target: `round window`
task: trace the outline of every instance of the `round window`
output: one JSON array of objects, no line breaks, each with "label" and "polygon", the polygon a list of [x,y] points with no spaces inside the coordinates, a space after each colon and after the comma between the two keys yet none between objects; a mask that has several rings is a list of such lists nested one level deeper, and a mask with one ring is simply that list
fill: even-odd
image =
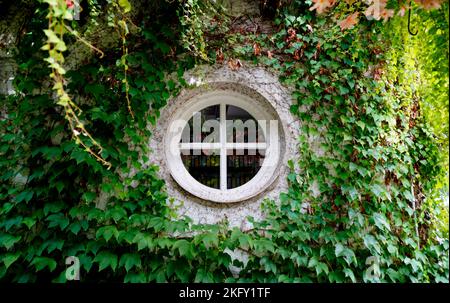
[{"label": "round window", "polygon": [[179,108],[174,114],[165,138],[166,160],[172,176],[183,189],[200,198],[216,202],[235,202],[245,200],[262,192],[275,178],[280,155],[278,121],[271,111],[260,107],[247,96],[229,91],[215,91],[197,96],[189,100]]}]

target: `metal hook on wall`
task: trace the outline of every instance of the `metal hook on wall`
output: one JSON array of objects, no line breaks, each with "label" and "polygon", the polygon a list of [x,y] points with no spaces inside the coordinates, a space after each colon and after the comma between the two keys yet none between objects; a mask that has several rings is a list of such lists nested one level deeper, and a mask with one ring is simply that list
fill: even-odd
[{"label": "metal hook on wall", "polygon": [[418,34],[418,30],[417,29],[415,33],[414,34],[411,30],[411,9],[412,1],[410,1],[408,11],[408,31],[410,35],[415,36]]}]

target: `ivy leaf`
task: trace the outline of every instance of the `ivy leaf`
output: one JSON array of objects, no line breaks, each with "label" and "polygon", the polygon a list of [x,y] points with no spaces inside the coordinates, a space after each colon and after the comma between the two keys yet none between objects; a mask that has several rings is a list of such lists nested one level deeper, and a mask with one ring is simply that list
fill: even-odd
[{"label": "ivy leaf", "polygon": [[61,41],[57,35],[52,31],[47,29],[45,29],[43,30],[49,41],[47,42],[56,44],[61,42]]},{"label": "ivy leaf", "polygon": [[401,274],[397,271],[391,268],[388,268],[386,271],[387,275],[389,276],[391,280],[395,282],[397,281],[401,281]]},{"label": "ivy leaf", "polygon": [[146,283],[147,281],[146,275],[144,273],[140,272],[141,273],[127,273],[124,279],[124,282],[127,283]]},{"label": "ivy leaf", "polygon": [[336,257],[344,257],[344,258],[348,264],[352,264],[350,263],[354,262],[356,263],[356,256],[352,250],[350,248],[346,247],[340,243],[337,243],[335,247],[335,253]]},{"label": "ivy leaf", "polygon": [[121,8],[122,8],[124,13],[127,13],[131,11],[131,5],[128,0],[119,0],[119,4]]},{"label": "ivy leaf", "polygon": [[61,251],[65,241],[62,239],[55,239],[47,241],[47,252],[50,253],[56,249],[57,249]]},{"label": "ivy leaf", "polygon": [[404,190],[403,193],[406,199],[407,199],[411,202],[414,202],[415,200],[415,199],[410,190]]},{"label": "ivy leaf", "polygon": [[194,281],[196,283],[209,283],[214,282],[214,277],[213,279],[212,273],[203,268],[199,268],[197,271]]},{"label": "ivy leaf", "polygon": [[387,219],[383,214],[379,213],[374,213],[372,217],[374,220],[376,226],[380,229],[384,229],[384,228],[388,230],[388,231],[392,230],[390,228],[390,226],[388,222]]},{"label": "ivy leaf", "polygon": [[173,249],[178,249],[179,252],[181,256],[185,256],[189,259],[192,259],[194,255],[194,251],[192,246],[190,242],[184,239],[174,242],[176,243],[173,245]]},{"label": "ivy leaf", "polygon": [[328,275],[329,274],[329,270],[327,264],[322,262],[318,262],[315,268],[316,270],[317,275],[321,275],[319,274],[324,273]]},{"label": "ivy leaf", "polygon": [[356,123],[363,131],[365,129],[366,125],[363,121],[357,121]]},{"label": "ivy leaf", "polygon": [[159,217],[154,217],[149,220],[148,228],[149,227],[153,227],[157,232],[161,230],[164,226],[165,223],[163,218]]},{"label": "ivy leaf", "polygon": [[353,281],[351,282],[356,283],[356,279],[353,272],[350,268],[345,268],[343,271],[346,277],[348,277]]},{"label": "ivy leaf", "polygon": [[155,245],[153,239],[153,237],[149,235],[141,233],[137,233],[133,240],[133,243],[137,243],[138,245],[138,251],[139,251],[145,248],[153,249]]},{"label": "ivy leaf", "polygon": [[273,272],[275,275],[277,272],[277,268],[276,264],[267,257],[263,257],[260,261],[260,264],[263,266],[266,273]]},{"label": "ivy leaf", "polygon": [[308,263],[308,268],[312,268],[316,266],[318,263],[319,262],[316,256],[312,256],[314,257],[311,257]]},{"label": "ivy leaf", "polygon": [[413,272],[418,272],[419,270],[422,271],[423,269],[422,264],[418,261],[414,259],[412,259],[408,257],[407,256],[404,260],[404,263],[407,264],[411,265]]},{"label": "ivy leaf", "polygon": [[46,257],[35,257],[31,263],[31,265],[34,265],[36,269],[36,271],[40,271],[44,269],[46,267],[48,267],[51,272],[57,267],[57,265],[56,261],[50,258]]},{"label": "ivy leaf", "polygon": [[111,216],[116,223],[121,219],[125,217],[127,213],[126,212],[123,208],[119,207],[116,207],[108,211],[108,215]]},{"label": "ivy leaf", "polygon": [[382,186],[379,184],[374,184],[370,186],[370,188],[372,192],[375,196],[379,197],[384,200],[386,199],[391,200],[391,196],[390,196],[389,192],[387,192],[386,188]]},{"label": "ivy leaf", "polygon": [[378,197],[380,197],[384,190],[379,184],[374,184],[371,186],[371,190],[374,195]]},{"label": "ivy leaf", "polygon": [[375,250],[377,254],[381,254],[381,248],[378,242],[374,236],[369,234],[366,234],[363,239],[364,243],[365,246],[370,250],[375,249]]},{"label": "ivy leaf", "polygon": [[342,85],[339,85],[339,91],[341,95],[345,95],[349,93],[349,89]]},{"label": "ivy leaf", "polygon": [[85,192],[82,197],[87,203],[88,201],[88,203],[93,201],[96,197],[97,196],[96,193],[92,192]]},{"label": "ivy leaf", "polygon": [[75,159],[77,164],[79,164],[85,161],[88,156],[88,155],[85,151],[78,148],[73,150],[72,149],[71,156],[74,160]]},{"label": "ivy leaf", "polygon": [[396,256],[398,254],[398,250],[397,247],[391,244],[389,244],[387,248],[388,251],[391,255]]},{"label": "ivy leaf", "polygon": [[211,233],[207,233],[209,234],[204,235],[202,240],[206,248],[215,247],[217,247],[219,242],[219,240],[217,234]]},{"label": "ivy leaf", "polygon": [[98,262],[99,264],[99,271],[101,271],[110,266],[113,270],[114,271],[116,270],[118,259],[117,255],[107,251],[102,251],[94,258],[94,262]]},{"label": "ivy leaf", "polygon": [[15,236],[8,234],[0,234],[0,244],[8,250],[12,247],[14,246],[14,244],[18,242],[21,238],[21,236]]},{"label": "ivy leaf", "polygon": [[46,203],[44,206],[44,215],[46,215],[46,216],[50,213],[57,213],[61,211],[64,207],[64,204],[60,202],[56,202],[58,203]]},{"label": "ivy leaf", "polygon": [[0,222],[0,227],[2,224],[7,232],[12,226],[18,226],[23,222],[23,218],[22,216],[18,216],[13,218],[12,218],[1,223]]},{"label": "ivy leaf", "polygon": [[93,264],[93,261],[91,257],[87,255],[84,254],[79,256],[80,262],[80,263],[86,271],[87,272],[89,272]]},{"label": "ivy leaf", "polygon": [[267,239],[260,239],[262,240],[257,240],[253,241],[254,246],[255,250],[263,253],[268,252],[274,253],[275,252],[275,248],[272,241],[271,241]]},{"label": "ivy leaf", "polygon": [[125,266],[126,271],[128,272],[131,268],[136,267],[140,268],[141,266],[141,260],[139,254],[135,253],[131,254],[132,253],[128,253],[123,255],[122,256],[120,259],[119,266]]},{"label": "ivy leaf", "polygon": [[20,253],[18,252],[14,253],[9,253],[3,256],[2,259],[3,262],[7,270],[20,256]]},{"label": "ivy leaf", "polygon": [[48,224],[49,228],[59,226],[61,230],[64,230],[69,224],[70,223],[68,218],[63,215],[62,213],[57,213],[59,214],[53,214],[47,217],[47,221],[51,222]]},{"label": "ivy leaf", "polygon": [[75,222],[73,223],[69,226],[69,230],[76,235],[78,234],[78,233],[81,229],[81,224],[79,222]]},{"label": "ivy leaf", "polygon": [[17,195],[14,199],[15,202],[19,203],[23,201],[27,202],[28,203],[32,198],[34,194],[34,192],[29,190],[25,190],[23,191]]},{"label": "ivy leaf", "polygon": [[98,229],[96,233],[96,238],[99,239],[102,237],[104,238],[107,243],[113,236],[117,239],[115,240],[117,240],[119,233],[116,227],[114,226],[108,225],[110,226],[105,226]]},{"label": "ivy leaf", "polygon": [[191,270],[190,265],[185,262],[181,262],[183,261],[179,260],[175,262],[174,267],[175,274],[181,282],[185,283],[188,282],[191,275]]}]

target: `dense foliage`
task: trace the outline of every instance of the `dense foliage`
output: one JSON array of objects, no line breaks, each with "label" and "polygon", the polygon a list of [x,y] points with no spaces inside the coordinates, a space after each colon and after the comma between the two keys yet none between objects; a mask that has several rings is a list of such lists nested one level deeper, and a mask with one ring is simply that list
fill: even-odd
[{"label": "dense foliage", "polygon": [[[49,3],[36,5],[36,14],[27,24],[16,55],[19,71],[15,80],[16,94],[1,99],[6,114],[0,119],[0,279],[4,281],[65,281],[65,257],[80,257],[82,281],[124,281],[128,282],[175,281],[217,282],[221,281],[308,282],[405,281],[448,282],[448,211],[437,199],[445,182],[446,156],[442,154],[449,141],[442,133],[442,122],[448,115],[448,96],[442,87],[448,84],[448,66],[433,58],[433,45],[426,50],[422,39],[408,36],[404,19],[393,20],[387,25],[366,20],[344,33],[338,25],[309,11],[311,1],[291,1],[279,9],[272,34],[236,30],[217,8],[198,0],[166,2],[155,15],[133,22],[140,29],[132,33],[122,31],[120,44],[76,69],[65,71],[49,82],[53,67],[43,60],[55,43],[48,40]],[[289,192],[281,194],[279,201],[266,201],[263,207],[267,217],[261,222],[254,222],[251,230],[229,229],[226,221],[216,225],[193,224],[189,218],[180,218],[175,214],[155,166],[146,166],[147,144],[150,133],[146,125],[156,123],[161,107],[184,86],[183,74],[200,60],[240,68],[237,63],[265,65],[278,73],[285,84],[295,88],[291,111],[300,119],[299,161],[290,161]],[[420,14],[428,41],[447,44],[443,51],[448,56],[448,14],[441,17],[445,9]],[[95,141],[87,140],[82,144],[73,139],[85,135],[67,122],[67,107],[54,104],[66,94],[81,110],[76,116]],[[131,23],[124,14],[128,9],[129,1],[119,1],[114,16],[120,16],[111,24],[121,29]],[[248,256],[246,262],[232,260],[227,250],[242,251]],[[58,39],[65,44],[80,43],[75,37],[65,36]],[[231,264],[242,268],[238,278],[228,270]],[[54,95],[55,83],[61,83],[63,90]],[[111,164],[111,168],[96,159],[95,154]],[[50,45],[48,50],[40,49],[46,39]]]}]

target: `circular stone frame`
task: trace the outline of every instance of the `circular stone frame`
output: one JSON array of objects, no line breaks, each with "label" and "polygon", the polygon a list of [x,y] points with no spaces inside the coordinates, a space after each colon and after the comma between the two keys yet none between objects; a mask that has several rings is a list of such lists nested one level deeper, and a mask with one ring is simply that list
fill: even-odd
[{"label": "circular stone frame", "polygon": [[[248,215],[257,220],[263,219],[263,213],[260,206],[264,199],[278,200],[280,193],[287,192],[289,188],[287,177],[289,173],[288,160],[295,162],[298,156],[298,142],[300,123],[290,112],[290,107],[292,103],[292,90],[280,84],[277,76],[264,68],[253,66],[244,62],[244,66],[237,70],[230,70],[227,65],[200,65],[191,70],[185,72],[184,79],[192,86],[181,90],[178,95],[168,100],[167,105],[161,109],[159,117],[155,125],[149,124],[149,128],[152,133],[149,143],[150,152],[146,156],[145,164],[159,166],[158,176],[165,182],[165,189],[169,197],[168,202],[171,208],[181,217],[186,216],[192,219],[194,223],[214,224],[225,219],[228,221],[229,226],[236,226],[242,229],[251,228],[252,224],[247,220]],[[279,126],[283,130],[279,132],[280,142],[285,142],[284,146],[280,145],[279,164],[271,182],[256,195],[240,202],[232,203],[219,203],[200,198],[181,187],[171,174],[167,160],[164,141],[167,131],[175,113],[193,98],[217,90],[223,90],[237,93],[246,96],[265,111],[275,113],[274,117],[279,117]]]},{"label": "circular stone frame", "polygon": [[[165,149],[166,162],[172,176],[177,183],[185,190],[195,196],[204,200],[220,203],[227,203],[244,201],[261,193],[278,177],[280,156],[280,152],[285,150],[285,143],[283,130],[279,122],[280,120],[274,108],[267,102],[265,103],[257,102],[250,96],[233,90],[222,88],[218,88],[211,90],[211,86],[207,88],[195,88],[203,92],[185,101],[173,114],[163,141]],[[182,162],[181,155],[180,142],[182,131],[194,112],[198,112],[206,107],[216,105],[223,105],[234,105],[245,110],[258,121],[266,125],[263,129],[265,137],[265,157],[261,167],[255,176],[248,182],[238,187],[231,189],[215,189],[202,184],[192,177]],[[226,142],[220,142],[221,147]],[[275,132],[272,131],[272,127],[276,128]]]}]

